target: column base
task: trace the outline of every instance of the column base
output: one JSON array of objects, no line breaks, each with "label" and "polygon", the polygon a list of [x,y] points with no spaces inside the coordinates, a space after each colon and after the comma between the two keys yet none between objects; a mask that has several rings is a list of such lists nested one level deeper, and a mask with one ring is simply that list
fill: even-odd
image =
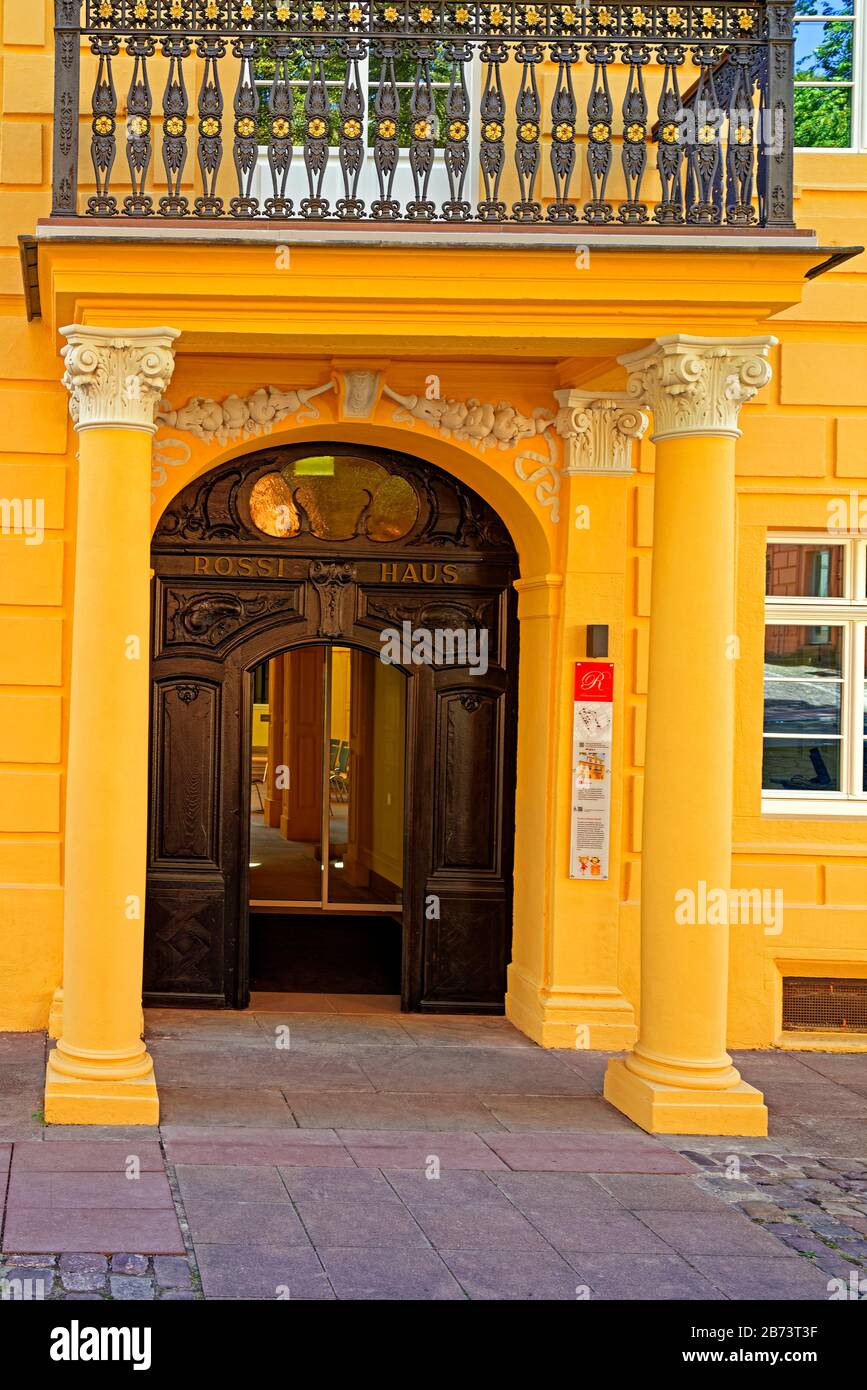
[{"label": "column base", "polygon": [[156,1125],[159,1121],[159,1100],[153,1071],[144,1076],[128,1079],[108,1078],[87,1079],[70,1076],[56,1070],[52,1063],[52,1053],[47,1063],[44,1107],[45,1122],[49,1124],[114,1125]]},{"label": "column base", "polygon": [[634,1008],[616,986],[602,985],[547,987],[536,984],[510,964],[508,972],[508,990],[505,1003],[506,1016],[519,1030],[544,1047],[608,1051],[624,1051],[632,1048],[637,1038]]},{"label": "column base", "polygon": [[722,1090],[674,1087],[641,1078],[627,1068],[624,1059],[613,1059],[608,1062],[603,1095],[608,1102],[649,1133],[764,1137],[768,1131],[768,1112],[761,1092],[742,1081],[737,1086]]}]

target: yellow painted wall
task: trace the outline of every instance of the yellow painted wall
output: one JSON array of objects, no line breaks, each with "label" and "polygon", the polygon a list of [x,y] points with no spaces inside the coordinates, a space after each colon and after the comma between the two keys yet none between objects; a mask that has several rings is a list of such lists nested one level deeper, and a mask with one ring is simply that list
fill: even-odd
[{"label": "yellow painted wall", "polygon": [[[763,547],[768,528],[824,528],[829,498],[867,492],[867,257],[857,258],[802,286],[803,264],[769,255],[597,254],[582,279],[567,253],[506,251],[438,253],[324,247],[293,249],[292,278],[274,281],[273,250],[80,246],[40,253],[44,320],[26,323],[16,240],[48,213],[53,68],[49,4],[6,2],[0,50],[0,498],[42,500],[45,530],[41,545],[0,535],[0,1029],[42,1028],[61,972],[62,854],[76,496],[76,440],[69,427],[56,328],[81,316],[91,323],[172,323],[184,329],[170,400],[177,406],[198,395],[219,399],[266,385],[313,386],[327,382],[340,355],[381,367],[393,390],[415,394],[430,373],[440,376],[442,395],[512,403],[525,412],[551,406],[561,384],[623,386],[615,355],[666,331],[734,335],[770,330],[778,336],[772,385],[744,413],[738,450],[738,625],[735,883],[783,887],[789,907],[782,939],[733,928],[729,1043],[742,1047],[773,1044],[784,971],[863,974],[867,968],[867,820],[763,819],[759,799]],[[522,555],[521,688],[515,953],[510,985],[512,1016],[535,1037],[549,1044],[573,1045],[575,1025],[589,1020],[592,1046],[623,1046],[639,1006],[638,917],[653,493],[653,445],[642,442],[632,479],[560,478],[560,521],[528,480],[537,464],[514,450],[481,452],[418,423],[397,420],[395,403],[381,402],[370,422],[347,421],[334,391],[316,398],[317,417],[280,426],[263,441],[349,439],[403,449],[453,470],[500,508]],[[588,622],[608,622],[616,671],[615,783],[609,883],[572,883],[567,878],[572,662],[584,656]],[[830,247],[867,241],[867,155],[806,153],[797,157],[796,217]],[[211,445],[162,429],[163,460],[154,471],[154,519],[188,479],[225,457],[257,447],[257,438]],[[575,507],[590,508],[590,529],[574,527]],[[81,173],[90,178],[84,141]]]}]

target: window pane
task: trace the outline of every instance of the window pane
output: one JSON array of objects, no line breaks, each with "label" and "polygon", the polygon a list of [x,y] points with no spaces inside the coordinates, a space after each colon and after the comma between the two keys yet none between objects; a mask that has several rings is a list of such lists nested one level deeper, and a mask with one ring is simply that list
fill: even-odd
[{"label": "window pane", "polygon": [[824,681],[765,681],[765,731],[775,733],[814,733],[835,734],[840,732],[841,684]]},{"label": "window pane", "polygon": [[854,11],[854,0],[795,0],[794,12],[796,16],[852,15]]},{"label": "window pane", "polygon": [[843,544],[770,542],[767,547],[766,570],[766,595],[778,597],[810,597],[833,598],[842,597],[844,592],[844,549]]},{"label": "window pane", "polygon": [[852,145],[851,87],[816,87],[796,85],[794,89],[794,142],[797,147],[815,148],[848,148]]},{"label": "window pane", "polygon": [[765,678],[802,675],[817,677],[840,676],[842,652],[842,626],[823,624],[812,625],[788,624],[773,624],[766,627],[765,652]]},{"label": "window pane", "polygon": [[768,790],[819,791],[839,791],[841,743],[837,742],[818,742],[814,740],[766,739],[764,743],[763,770],[763,787]]},{"label": "window pane", "polygon": [[826,23],[795,23],[795,80],[812,78],[822,81],[852,81],[852,46],[854,23],[846,21],[834,21]]}]

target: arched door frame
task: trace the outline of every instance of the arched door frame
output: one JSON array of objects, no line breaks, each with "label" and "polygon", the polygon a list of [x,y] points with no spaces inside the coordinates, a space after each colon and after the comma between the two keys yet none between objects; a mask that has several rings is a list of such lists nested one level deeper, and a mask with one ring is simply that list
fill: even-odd
[{"label": "arched door frame", "polygon": [[[174,991],[197,1002],[244,1005],[247,989],[246,882],[236,863],[246,839],[236,820],[249,801],[239,744],[249,725],[249,670],[273,653],[330,640],[378,653],[384,613],[448,613],[448,625],[482,626],[482,615],[494,638],[492,664],[482,682],[459,667],[406,667],[414,719],[407,736],[413,755],[407,806],[414,806],[412,825],[420,845],[430,839],[434,860],[426,874],[421,859],[408,871],[405,901],[404,1007],[502,1010],[511,923],[517,685],[516,554],[507,531],[493,509],[463,483],[418,458],[344,441],[266,448],[221,464],[187,484],[165,510],[154,538],[154,728],[152,764],[154,816],[151,828],[150,908],[167,894],[169,926],[179,939],[179,958],[192,938],[196,952],[208,951],[201,938],[222,930],[222,954],[209,988]],[[402,540],[374,543],[365,533],[338,545],[311,536],[277,539],[253,529],[246,501],[253,480],[315,451],[365,458],[416,481],[420,514]],[[189,723],[193,736],[176,734],[180,750],[207,735],[212,740],[208,777],[219,786],[211,815],[212,846],[196,863],[190,853],[163,854],[170,798],[185,797],[184,812],[197,831],[208,817],[189,804],[191,784],[203,779],[196,766],[174,794],[165,777],[166,701],[174,697],[170,723]],[[248,551],[279,558],[280,594],[255,600]],[[451,916],[442,926],[422,928],[424,894],[442,883],[443,911]],[[152,953],[146,952],[146,998],[168,1003],[174,992],[160,988]],[[437,824],[433,805],[433,787],[460,812],[448,832]],[[404,567],[437,572],[427,584],[397,585],[391,572]],[[190,717],[198,681],[209,688],[210,712],[198,726]],[[328,584],[337,590],[337,632],[325,622]],[[202,927],[201,889],[210,893],[210,926]],[[198,562],[211,551],[225,566],[216,571]],[[494,760],[488,788],[478,750]],[[489,808],[473,825],[473,794]],[[272,569],[257,588],[275,589]],[[167,930],[164,920],[150,925],[152,936]],[[431,795],[418,796],[421,778]],[[234,744],[225,732],[234,719]]]}]

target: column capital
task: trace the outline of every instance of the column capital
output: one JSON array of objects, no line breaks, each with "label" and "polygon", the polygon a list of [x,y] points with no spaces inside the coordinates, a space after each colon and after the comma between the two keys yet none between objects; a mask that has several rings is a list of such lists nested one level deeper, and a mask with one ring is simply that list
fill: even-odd
[{"label": "column capital", "polygon": [[555,422],[556,431],[566,442],[567,456],[564,474],[590,473],[621,474],[633,472],[631,460],[633,440],[640,439],[648,425],[648,418],[630,393],[591,391],[574,388],[565,388],[553,392],[560,406]]},{"label": "column capital", "polygon": [[627,393],[630,398],[648,407],[654,414],[654,441],[695,435],[739,437],[738,419],[740,408],[770,381],[772,372],[767,353],[779,341],[771,336],[738,339],[708,338],[677,334],[658,338],[645,348],[618,358],[629,374]]},{"label": "column capital", "polygon": [[174,366],[174,342],[180,331],[167,327],[124,329],[102,328],[73,324],[60,329],[68,344],[60,350],[66,364],[62,381],[70,393],[70,413],[77,431],[93,428],[117,428],[155,433],[155,411],[170,382]]}]

